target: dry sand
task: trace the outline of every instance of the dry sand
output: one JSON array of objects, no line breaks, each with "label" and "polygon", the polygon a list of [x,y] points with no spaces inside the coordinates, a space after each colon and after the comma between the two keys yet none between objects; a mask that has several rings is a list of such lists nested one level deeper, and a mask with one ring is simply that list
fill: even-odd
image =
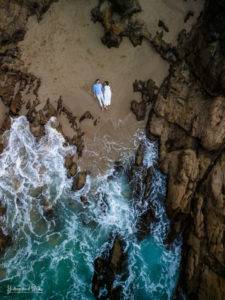
[{"label": "dry sand", "polygon": [[[130,111],[130,101],[134,99],[139,100],[141,96],[133,93],[132,84],[135,79],[145,80],[152,78],[159,85],[168,73],[168,63],[162,59],[146,41],[140,46],[133,48],[128,39],[124,39],[121,45],[118,49],[113,48],[109,49],[101,43],[100,38],[103,34],[103,29],[101,25],[92,23],[90,19],[90,10],[97,4],[97,0],[60,0],[54,3],[44,16],[39,24],[34,16],[29,18],[28,25],[28,30],[23,41],[19,45],[22,50],[22,58],[29,71],[41,79],[42,83],[39,92],[39,98],[43,103],[48,97],[54,104],[61,94],[65,105],[75,115],[79,117],[88,109],[94,116],[100,120],[97,126],[93,126],[93,120],[85,120],[80,124],[85,133],[85,151],[79,162],[81,168],[90,170],[94,174],[105,171],[110,160],[117,160],[125,153],[130,153],[137,148],[136,137],[138,131],[144,129],[146,121],[138,122]],[[159,17],[169,26],[170,32],[165,34],[165,40],[175,43],[178,33],[185,25],[183,21],[188,9],[195,10],[195,17],[199,14],[203,4],[202,0],[197,2],[178,0],[139,0],[144,11],[138,16],[145,20],[151,34],[159,29],[157,25]],[[102,112],[97,101],[93,96],[92,89],[93,82],[97,78],[110,81],[113,93],[110,111]],[[71,130],[67,122],[61,118],[65,134],[70,134]],[[193,17],[186,25],[187,30],[195,20]]]}]

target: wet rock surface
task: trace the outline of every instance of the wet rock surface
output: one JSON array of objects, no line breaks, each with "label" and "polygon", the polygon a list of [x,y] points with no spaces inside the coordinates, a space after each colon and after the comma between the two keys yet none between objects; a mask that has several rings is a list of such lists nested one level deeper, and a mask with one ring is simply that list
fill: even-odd
[{"label": "wet rock surface", "polygon": [[[115,288],[113,285],[117,275],[121,275],[124,270],[126,266],[126,256],[124,252],[124,246],[122,241],[118,235],[115,236],[111,249],[106,249],[101,256],[95,259],[94,264],[94,271],[95,269],[94,275],[92,279],[92,291],[96,299],[121,299],[121,291],[122,287],[118,284]],[[102,293],[103,289],[106,292]]]},{"label": "wet rock surface", "polygon": [[145,148],[145,146],[141,144],[138,149],[136,155],[134,164],[132,165],[128,175],[129,175],[130,182],[132,186],[133,192],[133,205],[138,215],[136,223],[136,236],[139,241],[141,241],[147,237],[150,233],[150,226],[152,223],[157,221],[157,218],[155,217],[154,208],[151,200],[152,180],[154,172],[153,167],[146,168],[143,163]]},{"label": "wet rock surface", "polygon": [[86,182],[87,174],[87,172],[83,171],[81,172],[79,172],[74,178],[73,185],[72,187],[73,191],[77,191],[83,188]]}]

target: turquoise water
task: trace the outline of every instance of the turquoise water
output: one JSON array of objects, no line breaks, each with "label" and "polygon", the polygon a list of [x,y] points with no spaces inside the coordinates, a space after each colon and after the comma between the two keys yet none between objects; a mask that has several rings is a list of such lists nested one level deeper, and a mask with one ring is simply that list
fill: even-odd
[{"label": "turquoise water", "polygon": [[[0,157],[0,198],[7,209],[6,215],[1,221],[5,232],[11,234],[13,238],[13,245],[9,247],[1,258],[0,277],[0,299],[94,299],[91,290],[91,282],[94,270],[93,265],[95,258],[101,254],[107,246],[110,235],[118,232],[125,242],[128,261],[127,279],[122,281],[123,289],[122,299],[170,299],[177,280],[180,257],[180,242],[176,241],[172,250],[166,250],[163,243],[169,223],[166,216],[163,204],[165,193],[165,177],[156,170],[154,172],[154,182],[151,197],[159,221],[151,226],[151,236],[139,243],[135,236],[135,223],[139,214],[132,204],[132,190],[125,171],[111,180],[107,179],[113,170],[109,168],[107,174],[96,179],[89,176],[85,187],[80,191],[75,193],[71,191],[72,180],[67,178],[63,160],[66,155],[74,153],[75,149],[71,147],[63,147],[64,138],[51,126],[51,121],[47,124],[45,137],[37,144],[29,129],[29,125],[24,116],[13,121],[10,133],[5,134],[8,141],[8,146]],[[147,168],[157,161],[157,148],[155,144],[142,140],[147,148],[144,162]],[[53,209],[53,217],[46,217],[44,213],[45,206]],[[89,205],[85,208],[80,200],[80,195],[86,195]],[[118,285],[122,279],[118,276]],[[129,167],[126,163],[125,169]]]}]

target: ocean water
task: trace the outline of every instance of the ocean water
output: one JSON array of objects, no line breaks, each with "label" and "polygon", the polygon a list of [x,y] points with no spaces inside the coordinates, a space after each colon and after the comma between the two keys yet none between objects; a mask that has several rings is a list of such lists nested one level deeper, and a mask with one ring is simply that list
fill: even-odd
[{"label": "ocean water", "polygon": [[[0,258],[0,299],[84,299],[95,299],[91,290],[91,282],[94,270],[93,265],[94,260],[102,253],[109,243],[109,237],[118,232],[124,241],[128,261],[126,281],[121,282],[121,278],[117,278],[116,284],[122,283],[123,288],[122,299],[146,300],[165,299],[171,299],[177,281],[181,244],[178,239],[171,250],[166,250],[163,243],[169,223],[165,213],[164,204],[166,178],[154,168],[153,187],[150,195],[158,222],[151,225],[151,235],[140,243],[135,236],[135,223],[140,212],[135,209],[132,199],[132,188],[129,183],[126,172],[132,162],[132,157],[124,160],[124,170],[109,181],[108,177],[113,171],[113,167],[109,167],[108,173],[95,179],[88,175],[87,183],[81,191],[75,192],[71,191],[72,179],[67,178],[64,166],[64,157],[77,151],[72,147],[63,147],[64,139],[51,125],[51,119],[46,126],[46,134],[37,144],[29,129],[29,124],[25,117],[20,117],[12,121],[11,132],[6,132],[5,137],[8,141],[8,146],[0,157],[0,198],[2,205],[7,207],[5,216],[1,218],[0,222],[4,232],[12,235],[13,243]],[[148,141],[140,134],[140,142],[145,143],[146,148],[144,162],[147,167],[154,166],[157,160],[157,145]],[[80,195],[86,195],[89,205],[85,207],[80,200]],[[44,211],[48,208],[53,210],[53,215],[47,216]]]}]

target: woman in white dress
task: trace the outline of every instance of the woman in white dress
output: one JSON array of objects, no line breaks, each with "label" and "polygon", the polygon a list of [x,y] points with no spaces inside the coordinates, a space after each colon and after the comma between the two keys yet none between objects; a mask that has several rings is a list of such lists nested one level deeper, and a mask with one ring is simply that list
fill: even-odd
[{"label": "woman in white dress", "polygon": [[107,111],[108,110],[108,106],[111,105],[111,96],[112,94],[110,86],[108,81],[105,81],[103,85],[103,91],[104,103],[104,107]]}]

